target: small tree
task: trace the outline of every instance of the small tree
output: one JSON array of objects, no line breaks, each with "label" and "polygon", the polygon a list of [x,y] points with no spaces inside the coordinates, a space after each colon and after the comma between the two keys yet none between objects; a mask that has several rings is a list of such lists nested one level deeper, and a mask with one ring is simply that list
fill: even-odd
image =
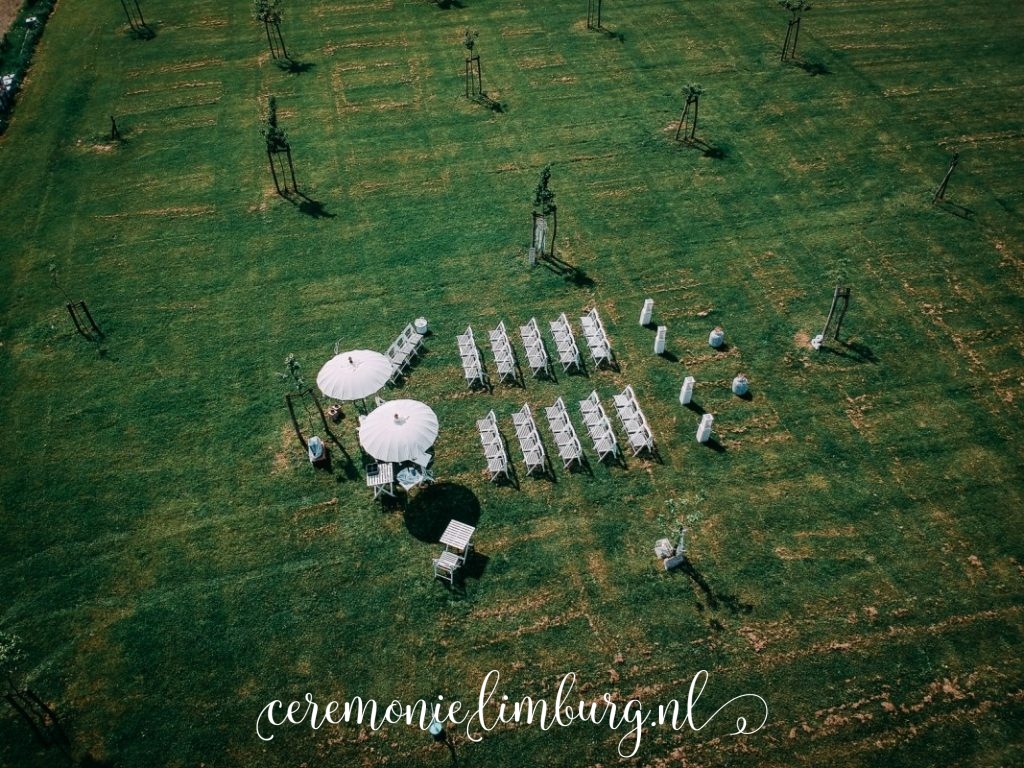
[{"label": "small tree", "polygon": [[806,0],[778,0],[779,4],[791,13],[788,25],[787,32],[781,55],[781,60],[785,60],[788,52],[790,56],[795,58],[802,14],[811,10],[811,4]]},{"label": "small tree", "polygon": [[21,642],[19,637],[5,632],[0,632],[0,672],[6,683],[10,693],[16,693],[20,691],[21,687],[17,679],[19,665],[24,659],[24,654],[20,647]]},{"label": "small tree", "polygon": [[[278,124],[275,96],[270,96],[268,103],[268,111],[266,121],[261,130],[266,146],[266,151],[276,190],[280,194],[288,191],[287,179],[284,183],[284,189],[282,190],[274,160],[282,154],[286,156],[292,183],[292,188],[297,192],[297,187],[292,160],[290,145],[284,132]],[[283,166],[281,172],[284,177]]]},{"label": "small tree", "polygon": [[279,0],[253,0],[253,17],[264,24],[270,52],[274,59],[281,58],[287,60],[289,58],[280,28],[280,24],[282,16],[279,6]]},{"label": "small tree", "polygon": [[[552,222],[549,255],[554,256],[554,244],[557,233],[557,207],[554,201],[555,193],[550,189],[549,185],[551,174],[551,167],[548,163],[542,171],[539,181],[534,191],[534,199],[533,199],[535,227],[534,236],[534,244],[537,245],[537,224],[539,220],[543,220],[546,229],[546,220],[548,216],[552,216]],[[544,255],[541,247],[541,254]]]},{"label": "small tree", "polygon": [[699,84],[687,84],[683,90],[683,95],[685,100],[675,135],[675,139],[678,140],[681,132],[684,133],[689,111],[692,104],[693,110],[693,120],[689,136],[685,136],[687,141],[694,141],[699,107],[699,100],[704,90]]},{"label": "small tree", "polygon": [[463,44],[467,51],[465,58],[465,90],[467,99],[471,95],[477,95],[482,94],[482,78],[479,54],[474,53],[475,41],[478,36],[478,31],[468,29],[464,30]]},{"label": "small tree", "polygon": [[285,359],[286,370],[277,376],[284,381],[290,381],[296,391],[301,392],[306,386],[304,380],[301,375],[301,367],[294,354],[289,353]]}]

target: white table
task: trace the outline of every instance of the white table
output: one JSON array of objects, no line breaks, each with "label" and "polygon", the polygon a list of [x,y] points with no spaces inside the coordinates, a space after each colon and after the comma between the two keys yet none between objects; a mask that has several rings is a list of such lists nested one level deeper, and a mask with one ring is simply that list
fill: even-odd
[{"label": "white table", "polygon": [[392,463],[378,463],[378,471],[374,474],[367,474],[366,482],[368,487],[373,488],[374,499],[378,498],[384,493],[394,497],[394,473]]},{"label": "white table", "polygon": [[460,561],[464,562],[472,548],[471,540],[476,528],[456,520],[451,520],[440,538],[440,542],[445,544],[446,550],[452,552],[459,557]]}]

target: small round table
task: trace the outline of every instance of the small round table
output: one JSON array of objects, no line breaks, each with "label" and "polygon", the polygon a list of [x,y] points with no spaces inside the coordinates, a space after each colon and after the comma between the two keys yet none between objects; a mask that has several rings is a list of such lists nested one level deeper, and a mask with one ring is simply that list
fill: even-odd
[{"label": "small round table", "polygon": [[421,470],[414,466],[407,466],[400,470],[396,476],[396,480],[403,489],[407,492],[420,484],[423,480],[423,474]]}]

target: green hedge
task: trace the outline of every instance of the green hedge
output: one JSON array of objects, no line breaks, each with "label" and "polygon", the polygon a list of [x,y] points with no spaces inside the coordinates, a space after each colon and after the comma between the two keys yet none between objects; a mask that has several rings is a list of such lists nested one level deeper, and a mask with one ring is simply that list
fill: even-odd
[{"label": "green hedge", "polygon": [[17,91],[31,62],[33,53],[47,21],[54,8],[55,0],[38,0],[34,2],[26,2],[22,7],[15,21],[0,41],[0,76],[14,75],[14,85],[10,88],[0,88],[0,133],[5,130],[13,110]]}]

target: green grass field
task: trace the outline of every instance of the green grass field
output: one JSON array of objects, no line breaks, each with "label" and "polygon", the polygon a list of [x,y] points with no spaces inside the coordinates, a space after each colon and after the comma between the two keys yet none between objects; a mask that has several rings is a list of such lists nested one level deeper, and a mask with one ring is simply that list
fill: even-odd
[{"label": "green grass field", "polygon": [[[1011,2],[826,2],[804,16],[796,61],[779,61],[788,14],[773,1],[608,0],[601,30],[587,29],[585,0],[288,2],[281,27],[294,66],[277,66],[248,2],[140,3],[153,37],[134,36],[118,3],[61,0],[49,20],[0,149],[0,384],[2,536],[0,630],[22,638],[24,681],[61,717],[73,765],[138,766],[750,766],[1009,766],[1023,763],[1024,279],[1024,13]],[[353,408],[337,428],[330,470],[311,468],[288,420],[284,358],[294,353],[309,384],[336,346],[382,350],[418,315],[431,320],[425,353],[402,384],[381,394],[427,401],[441,419],[434,469],[440,483],[396,507],[381,507],[363,482]],[[759,694],[770,708],[762,730],[734,737],[736,717],[761,720],[757,707],[734,703],[700,731],[647,728],[632,758],[616,753],[627,728],[523,725],[450,728],[451,750],[407,725],[280,726],[269,743],[256,737],[256,719],[271,700],[460,700],[471,710],[491,669],[502,675],[494,697],[553,699],[563,675],[576,673],[575,699],[683,703],[695,673],[710,673],[695,719],[703,721],[734,696]],[[546,323],[564,311],[573,322],[593,306],[602,314],[619,367],[469,393],[462,379],[455,334],[538,320],[553,351]],[[591,468],[525,478],[510,417],[526,401],[538,410],[561,396],[570,404]],[[606,404],[631,383],[652,426],[660,457],[599,465],[574,404],[596,388]],[[476,555],[459,590],[431,580],[437,526],[453,515],[477,520]],[[549,162],[558,210],[557,261],[527,267],[533,188]],[[304,197],[276,195],[258,130],[273,94]],[[43,747],[10,705],[0,706],[0,765],[61,765],[61,749]],[[495,409],[517,465],[518,485],[489,483],[474,422]],[[840,341],[813,352],[837,279],[853,290]],[[665,573],[652,548],[681,522],[688,527],[691,570]],[[686,83],[702,84],[697,147],[673,140]],[[684,376],[697,378],[696,403],[714,416],[718,450],[694,441],[699,415],[676,400]],[[464,29],[477,30],[485,100],[463,96]],[[106,336],[96,344],[76,335],[64,303],[84,299]],[[668,355],[652,354],[654,332],[636,323],[646,297],[668,332]],[[961,154],[943,203],[931,203],[954,150]],[[751,379],[751,399],[732,396],[728,383],[741,370]],[[706,344],[714,325],[727,330],[723,352]]]}]

